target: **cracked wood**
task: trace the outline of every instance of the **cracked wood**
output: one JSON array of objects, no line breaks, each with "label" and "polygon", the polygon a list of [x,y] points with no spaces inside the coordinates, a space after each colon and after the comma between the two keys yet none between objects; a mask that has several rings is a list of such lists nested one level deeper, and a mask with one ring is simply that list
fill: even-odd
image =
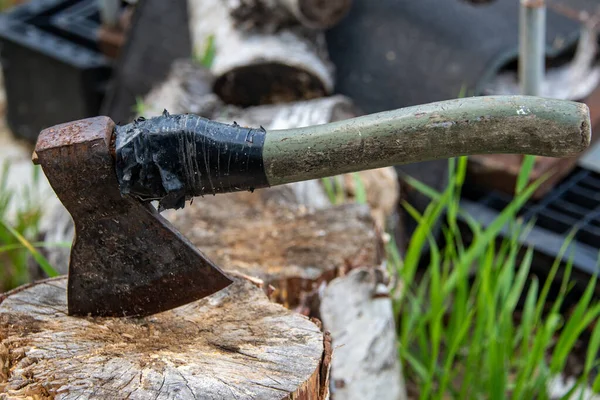
[{"label": "cracked wood", "polygon": [[66,315],[66,279],[59,278],[24,287],[0,298],[0,393],[5,393],[12,399],[38,398],[75,399],[79,398],[94,399],[199,399],[220,398],[243,399],[321,399],[320,393],[326,393],[327,377],[321,376],[321,371],[328,371],[321,363],[324,358],[324,336],[319,327],[308,319],[269,301],[262,291],[249,281],[241,279],[219,293],[188,305],[149,317],[132,319],[114,318],[74,318]]}]

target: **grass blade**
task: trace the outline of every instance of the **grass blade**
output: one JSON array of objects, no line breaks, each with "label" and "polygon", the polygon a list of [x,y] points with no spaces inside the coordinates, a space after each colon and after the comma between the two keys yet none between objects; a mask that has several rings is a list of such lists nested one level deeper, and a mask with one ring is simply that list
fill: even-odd
[{"label": "grass blade", "polygon": [[367,196],[365,187],[363,182],[359,174],[357,173],[353,173],[352,175],[355,186],[355,201],[360,204],[367,204]]},{"label": "grass blade", "polygon": [[401,346],[400,352],[407,361],[410,367],[416,374],[420,378],[422,382],[428,381],[429,377],[427,369],[422,363],[411,354],[411,352],[406,350]]},{"label": "grass blade", "polygon": [[530,346],[530,342],[533,336],[533,331],[536,324],[535,317],[535,310],[539,284],[537,278],[534,277],[532,280],[528,290],[524,305],[520,324],[519,328],[521,339],[520,353],[519,356],[525,362],[524,364],[518,363],[517,368],[516,384],[513,390],[513,398],[521,400],[527,379],[529,379],[531,365],[526,361],[529,359],[524,356],[529,352]]},{"label": "grass blade", "polygon": [[495,219],[474,242],[465,255],[465,262],[472,262],[482,251],[484,247],[498,236],[502,229],[514,216],[517,212],[533,194],[542,182],[537,180],[536,182],[523,191],[522,193],[516,196],[509,204]]},{"label": "grass blade", "polygon": [[58,272],[54,269],[45,257],[40,253],[37,250],[33,245],[18,232],[4,221],[0,220],[0,226],[1,226],[8,231],[25,247],[40,266],[47,276],[51,277],[58,276]]},{"label": "grass blade", "polygon": [[524,190],[530,179],[531,172],[535,164],[536,157],[531,155],[525,155],[523,159],[521,164],[521,168],[519,174],[517,178],[515,192],[517,194],[521,193]]},{"label": "grass blade", "polygon": [[594,380],[592,384],[592,391],[597,394],[598,393],[600,393],[600,374],[598,374]]},{"label": "grass blade", "polygon": [[573,230],[566,238],[561,247],[549,272],[544,285],[542,289],[536,310],[536,320],[540,320],[543,309],[545,303],[552,284],[553,283],[562,259],[566,251],[570,245],[577,231]]},{"label": "grass blade", "polygon": [[442,196],[442,194],[431,187],[423,183],[409,175],[398,171],[398,174],[405,183],[409,186],[433,200],[439,201]]},{"label": "grass blade", "polygon": [[[31,245],[36,248],[67,248],[71,247],[72,243],[70,242],[32,242]],[[27,247],[20,243],[15,243],[7,245],[0,246],[0,253],[14,250],[27,249]]]},{"label": "grass blade", "polygon": [[523,292],[525,285],[527,276],[528,276],[533,259],[534,249],[530,247],[527,252],[520,265],[519,270],[515,279],[512,283],[512,287],[505,301],[505,306],[503,309],[504,312],[512,315]]},{"label": "grass blade", "polygon": [[596,322],[596,323],[589,341],[588,344],[585,364],[584,369],[586,377],[595,366],[598,361],[599,354],[600,348],[600,322]]},{"label": "grass blade", "polygon": [[335,205],[337,198],[336,200],[335,190],[330,177],[326,177],[321,179],[321,182],[328,198],[331,203],[331,204]]}]

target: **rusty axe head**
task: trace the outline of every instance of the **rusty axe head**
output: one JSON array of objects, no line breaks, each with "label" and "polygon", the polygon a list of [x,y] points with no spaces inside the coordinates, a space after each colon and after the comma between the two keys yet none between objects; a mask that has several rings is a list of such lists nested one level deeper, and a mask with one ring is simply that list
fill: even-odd
[{"label": "rusty axe head", "polygon": [[114,162],[114,123],[108,117],[97,117],[51,127],[41,132],[35,150],[34,161],[40,164],[55,192],[74,220],[76,235],[72,246],[68,282],[68,312],[72,315],[113,316],[142,316],[170,309],[209,295],[229,285],[231,280],[166,221],[151,205],[120,193]]},{"label": "rusty axe head", "polygon": [[116,316],[142,316],[170,309],[215,293],[232,282],[225,274],[168,223],[149,202],[159,201],[159,209],[183,207],[186,200],[199,196],[260,188],[379,167],[464,155],[488,153],[528,154],[555,157],[573,156],[589,147],[591,132],[589,110],[584,103],[524,96],[488,96],[445,101],[369,115],[322,125],[276,131],[220,123],[192,115],[164,115],[146,120],[142,118],[123,126],[116,126],[108,117],[97,117],[55,126],[40,132],[33,161],[40,164],[54,190],[73,218],[76,234],[71,253],[68,288],[68,312],[73,315]]}]

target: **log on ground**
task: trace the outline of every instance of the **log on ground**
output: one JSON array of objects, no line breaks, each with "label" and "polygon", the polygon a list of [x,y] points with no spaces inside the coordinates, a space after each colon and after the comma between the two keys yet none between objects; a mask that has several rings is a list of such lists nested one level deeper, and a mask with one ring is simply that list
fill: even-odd
[{"label": "log on ground", "polygon": [[284,102],[321,97],[332,92],[334,84],[334,68],[329,58],[323,33],[299,26],[287,28],[270,33],[257,30],[247,30],[239,29],[229,11],[227,2],[220,0],[188,0],[189,22],[194,52],[199,55],[205,54],[209,42],[214,44],[214,57],[211,61],[210,68],[215,77],[214,90],[225,103],[246,106]]},{"label": "log on ground", "polygon": [[325,336],[318,326],[307,318],[270,301],[258,287],[244,279],[236,279],[232,285],[209,297],[169,311],[143,318],[77,318],[66,315],[66,277],[44,281],[15,290],[0,298],[0,392],[12,399],[38,398],[75,399],[164,399],[168,398],[191,399],[233,398],[240,399],[322,399],[327,397],[328,347]]},{"label": "log on ground", "polygon": [[324,329],[330,332],[334,351],[331,368],[332,397],[348,400],[368,399],[389,400],[405,400],[407,396],[400,361],[398,357],[395,318],[384,271],[375,267],[354,269],[344,276],[333,279],[325,289],[321,298],[320,311]]},{"label": "log on ground", "polygon": [[275,104],[268,104],[244,108],[229,104],[225,104],[211,89],[216,78],[211,71],[203,67],[196,61],[185,58],[174,60],[165,80],[155,85],[149,93],[143,98],[143,112],[139,114],[147,118],[161,115],[164,109],[168,110],[171,114],[193,113],[211,119],[227,123],[235,121],[242,125],[257,127],[261,125],[268,129],[284,129],[294,127],[328,123],[358,116],[360,112],[348,97],[339,95]]}]

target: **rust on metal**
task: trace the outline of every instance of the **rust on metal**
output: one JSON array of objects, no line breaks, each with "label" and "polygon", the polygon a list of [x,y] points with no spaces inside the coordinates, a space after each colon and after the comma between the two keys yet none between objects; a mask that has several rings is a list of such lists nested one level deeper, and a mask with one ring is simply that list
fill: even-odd
[{"label": "rust on metal", "polygon": [[56,193],[73,218],[76,232],[71,252],[67,298],[70,315],[115,316],[144,316],[167,310],[207,296],[229,285],[232,281],[150,206],[120,193],[110,146],[115,125],[108,117],[98,117],[56,126],[41,132],[35,151],[39,163]]}]

